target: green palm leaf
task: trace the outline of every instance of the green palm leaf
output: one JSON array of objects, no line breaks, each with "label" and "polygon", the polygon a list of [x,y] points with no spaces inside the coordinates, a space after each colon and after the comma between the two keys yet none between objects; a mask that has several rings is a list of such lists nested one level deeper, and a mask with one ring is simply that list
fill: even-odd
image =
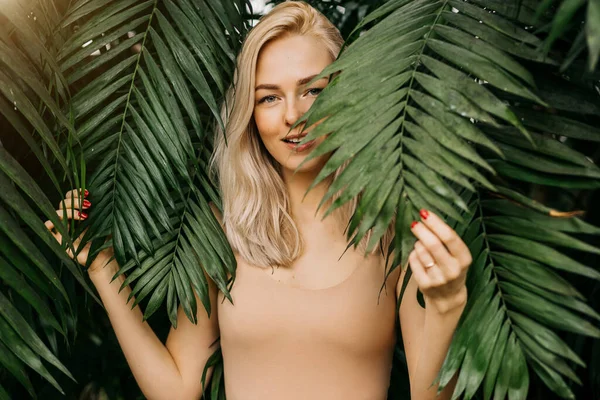
[{"label": "green palm leaf", "polygon": [[[312,131],[307,140],[332,132],[311,157],[335,149],[336,156],[331,159],[317,179],[315,185],[338,167],[351,155],[356,154],[356,161],[365,149],[365,160],[391,146],[387,141],[375,148],[367,147],[367,140],[358,147],[351,139],[367,126],[374,135],[395,123],[400,123],[393,133],[401,140],[394,163],[401,166],[403,178],[397,172],[392,182],[404,179],[409,200],[417,208],[428,207],[460,219],[451,205],[465,206],[455,192],[442,188],[436,179],[420,180],[425,176],[437,175],[432,164],[416,163],[414,158],[403,158],[406,150],[422,160],[425,149],[432,147],[440,160],[460,174],[454,174],[454,181],[463,184],[470,178],[490,188],[494,188],[476,167],[481,167],[491,172],[493,168],[477,153],[470,143],[474,143],[501,154],[499,148],[476,126],[460,117],[467,116],[497,126],[494,116],[515,126],[527,135],[518,118],[488,89],[469,80],[468,75],[440,60],[448,60],[502,90],[542,103],[533,92],[513,75],[515,71],[528,82],[532,79],[508,56],[493,45],[499,42],[516,39],[537,43],[537,39],[525,30],[513,29],[510,38],[502,33],[509,29],[500,17],[483,15],[474,11],[476,7],[460,2],[425,1],[389,1],[385,8],[390,15],[360,37],[340,56],[339,60],[323,71],[322,77],[343,70],[331,83],[303,119],[310,124],[326,115],[330,118]],[[363,214],[379,216],[386,196],[376,190],[384,176],[379,175],[380,179],[371,179],[358,189],[377,194],[379,201],[361,201],[347,235],[357,243],[373,225],[372,218],[361,221]],[[374,106],[362,114],[352,107],[363,100],[363,91],[348,89],[368,87],[385,81],[385,92],[373,91],[373,101],[367,96],[365,102]],[[472,21],[485,27],[488,42],[480,40],[474,51],[461,37],[473,35]],[[526,43],[518,50],[533,59],[540,58],[537,50]],[[378,223],[388,225],[392,215],[382,214]],[[439,79],[449,73],[455,78],[451,84]],[[457,21],[452,8],[465,11]],[[348,180],[340,182],[336,189],[349,185]],[[373,71],[363,83],[365,70]],[[483,18],[482,25],[469,15]],[[364,124],[354,124],[349,114]],[[410,139],[405,149],[404,138]]]},{"label": "green palm leaf", "polygon": [[[568,362],[582,362],[552,330],[564,330],[598,338],[598,313],[587,305],[574,287],[558,273],[567,272],[600,280],[600,273],[564,254],[566,250],[598,254],[599,250],[575,237],[571,233],[598,233],[598,229],[533,201],[506,185],[518,181],[568,188],[598,188],[600,169],[586,157],[555,138],[552,133],[577,140],[598,140],[597,128],[578,119],[544,111],[557,100],[538,96],[534,76],[519,60],[556,65],[560,63],[541,53],[542,39],[509,21],[533,19],[537,2],[523,2],[521,19],[506,2],[497,2],[498,13],[461,1],[391,0],[364,20],[357,30],[378,19],[378,23],[362,34],[318,77],[331,76],[332,80],[300,123],[327,119],[312,130],[305,141],[327,135],[323,143],[308,158],[333,151],[333,155],[313,184],[317,184],[342,165],[347,165],[323,200],[338,194],[327,213],[359,195],[359,205],[348,226],[348,239],[355,245],[372,229],[370,248],[377,243],[396,214],[395,258],[389,271],[405,263],[415,240],[408,227],[420,208],[429,208],[447,217],[469,246],[474,259],[468,278],[469,301],[440,375],[440,390],[458,373],[458,381],[453,398],[473,398],[480,389],[486,398],[526,399],[529,386],[529,366],[555,393],[568,398],[572,393],[564,378],[579,381]],[[578,95],[565,94],[564,104]],[[524,205],[518,206],[500,196]]]},{"label": "green palm leaf", "polygon": [[[71,99],[77,133],[90,169],[90,190],[95,207],[82,229],[89,228],[83,241],[92,240],[92,254],[108,244],[114,246],[116,259],[122,267],[119,273],[127,273],[126,285],[133,284],[134,306],[144,299],[149,299],[145,319],[155,312],[166,297],[171,322],[176,325],[176,309],[180,302],[190,321],[196,321],[197,304],[191,288],[197,291],[207,312],[210,308],[205,272],[228,297],[230,282],[235,276],[235,260],[220,226],[213,215],[209,203],[219,204],[218,196],[208,177],[208,158],[212,147],[211,119],[221,124],[219,105],[232,76],[234,55],[247,28],[241,15],[247,4],[239,0],[235,7],[214,1],[169,0],[162,2],[152,1],[93,1],[77,3],[63,20],[63,27],[82,26],[65,44],[60,53],[60,65],[69,82],[78,88]],[[89,56],[99,49],[101,55]]]},{"label": "green palm leaf", "polygon": [[[597,322],[589,323],[585,317],[600,321],[600,315],[583,302],[583,298],[573,286],[550,268],[588,276],[599,280],[600,273],[567,257],[547,244],[594,252],[599,250],[564,233],[590,232],[587,225],[578,219],[557,219],[505,200],[475,198],[469,206],[477,210],[470,221],[460,228],[466,232],[463,238],[476,258],[469,273],[468,282],[470,296],[468,304],[440,376],[441,388],[458,372],[459,378],[454,397],[472,398],[481,384],[484,390],[484,399],[508,394],[509,398],[526,398],[528,380],[513,381],[527,372],[526,361],[550,388],[563,397],[574,397],[563,377],[576,381],[578,377],[567,363],[572,361],[582,365],[582,360],[550,329],[563,330],[600,338]],[[513,360],[506,346],[513,346],[511,351],[519,355]],[[559,243],[554,240],[559,237],[564,240]],[[537,241],[529,240],[533,235]],[[536,231],[545,233],[537,236]],[[597,234],[597,228],[591,230]]]},{"label": "green palm leaf", "polygon": [[[525,184],[579,190],[599,188],[599,169],[588,157],[573,148],[572,143],[599,142],[597,95],[587,90],[600,52],[599,0],[520,1],[390,0],[363,18],[365,12],[375,9],[376,2],[352,2],[343,14],[335,1],[316,5],[333,16],[352,43],[323,74],[335,77],[302,122],[328,118],[307,137],[329,136],[313,155],[334,152],[315,184],[350,161],[323,200],[334,199],[327,213],[358,196],[358,207],[349,224],[348,239],[355,245],[371,231],[368,250],[374,247],[395,218],[396,237],[387,253],[397,252],[388,272],[404,264],[415,240],[408,226],[422,206],[444,215],[470,247],[474,260],[468,277],[469,301],[439,379],[442,387],[458,373],[455,397],[472,398],[478,390],[486,398],[526,398],[532,372],[559,396],[573,397],[571,383],[580,381],[572,368],[585,363],[554,331],[561,330],[598,337],[598,314],[569,281],[573,274],[598,280],[599,272],[578,261],[580,253],[598,254],[598,249],[581,240],[581,235],[598,235],[600,229],[529,198],[518,190]],[[53,213],[54,196],[69,188],[86,186],[86,169],[91,171],[92,214],[74,235],[89,227],[83,241],[92,241],[92,254],[111,245],[136,299],[133,305],[147,301],[144,318],[149,318],[165,301],[170,322],[175,326],[179,303],[192,322],[198,311],[194,290],[210,315],[207,276],[227,295],[235,277],[235,258],[211,209],[220,207],[219,195],[206,174],[211,150],[211,121],[222,125],[218,107],[233,76],[234,59],[247,26],[246,0],[223,2],[215,0],[77,0],[64,12],[49,1],[13,2],[0,10],[9,21],[0,28],[0,112],[44,171],[40,180],[18,164],[22,161],[12,145],[0,148],[0,279],[0,364],[35,398],[27,370],[32,369],[60,391],[60,386],[44,365],[50,363],[69,374],[38,336],[36,323],[16,310],[31,309],[50,335],[66,335],[72,299],[49,255],[55,254],[87,290],[81,271],[65,256],[64,247],[55,242],[40,221],[50,218],[67,239],[67,229]],[[218,351],[213,357],[212,398],[224,398],[222,359]],[[550,71],[559,64],[572,81],[568,83],[554,72],[540,76],[538,64]],[[589,75],[576,73],[587,48]],[[566,55],[556,51],[561,40],[573,43]],[[11,397],[0,385],[0,399]]]},{"label": "green palm leaf", "polygon": [[[572,31],[578,31],[576,38],[573,43],[568,55],[562,66],[563,70],[567,69],[573,62],[587,47],[588,53],[588,69],[591,71],[595,70],[600,53],[600,1],[596,0],[564,0],[557,6],[551,26],[549,34],[544,43],[544,48],[547,52],[558,39],[564,37]],[[538,7],[538,15],[551,8],[554,1],[544,1]],[[581,25],[576,22],[581,21]],[[583,22],[586,22],[582,28]]]},{"label": "green palm leaf", "polygon": [[[1,333],[4,351],[0,363],[34,396],[26,367],[31,368],[62,393],[61,388],[45,364],[50,363],[72,379],[69,372],[40,338],[38,331],[44,331],[53,345],[57,332],[67,339],[68,335],[68,321],[73,315],[70,296],[64,286],[59,271],[65,267],[88,292],[97,300],[86,282],[80,269],[65,253],[65,246],[72,246],[66,225],[60,221],[52,204],[62,193],[64,182],[70,187],[86,185],[75,171],[80,167],[73,150],[77,147],[72,124],[65,110],[70,97],[67,83],[58,66],[53,45],[61,43],[60,36],[54,37],[59,15],[53,4],[29,3],[26,10],[22,2],[10,2],[0,9],[5,27],[0,35],[0,112],[19,138],[14,141],[10,137],[0,149],[0,180],[2,188],[0,199],[0,261],[3,271],[0,278],[3,284],[0,294],[2,313]],[[21,142],[43,169],[41,180],[20,165],[22,155]],[[51,220],[65,239],[63,246],[56,242],[42,223],[45,219]],[[41,324],[34,323],[34,319],[24,316],[35,316]]]}]

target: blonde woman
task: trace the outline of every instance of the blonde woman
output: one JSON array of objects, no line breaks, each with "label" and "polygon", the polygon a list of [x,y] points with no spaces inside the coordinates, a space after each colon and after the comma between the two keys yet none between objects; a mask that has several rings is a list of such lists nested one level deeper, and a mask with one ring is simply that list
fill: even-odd
[{"label": "blonde woman", "polygon": [[[380,251],[365,256],[361,249],[345,251],[344,219],[351,215],[356,203],[323,220],[316,207],[331,182],[322,183],[304,197],[305,192],[330,155],[324,155],[296,168],[324,138],[300,146],[296,143],[308,132],[301,127],[289,131],[328,83],[327,77],[308,86],[309,81],[335,59],[343,42],[338,30],[322,15],[304,2],[286,2],[272,9],[249,34],[238,59],[236,89],[230,92],[234,106],[225,118],[228,145],[219,132],[213,163],[219,178],[223,199],[222,223],[237,260],[237,279],[231,293],[235,304],[227,302],[212,283],[210,301],[218,306],[209,319],[203,309],[198,313],[196,326],[179,309],[177,329],[172,329],[164,345],[143,319],[139,306],[132,310],[126,303],[130,288],[117,293],[125,275],[110,283],[119,266],[113,260],[103,267],[111,257],[110,249],[100,254],[88,272],[100,295],[130,367],[143,393],[150,399],[198,399],[201,395],[201,375],[208,357],[216,350],[211,345],[220,337],[226,380],[226,392],[228,400],[288,400],[297,399],[384,400],[387,395],[396,336],[395,321],[399,318],[408,362],[412,399],[436,399],[436,386],[432,385],[444,359],[467,298],[465,276],[472,259],[468,249],[454,231],[432,212],[421,210],[421,221],[413,223],[412,230],[418,240],[409,258],[413,273],[398,315],[395,308],[402,281],[399,269],[387,279],[386,289],[379,295],[385,266]],[[65,205],[84,210],[76,215],[66,212],[68,218],[85,219],[91,204],[75,191],[68,193]],[[418,287],[424,295],[426,310],[415,300]],[[450,398],[452,384],[439,397]],[[87,249],[80,253],[78,262],[85,263]]]}]

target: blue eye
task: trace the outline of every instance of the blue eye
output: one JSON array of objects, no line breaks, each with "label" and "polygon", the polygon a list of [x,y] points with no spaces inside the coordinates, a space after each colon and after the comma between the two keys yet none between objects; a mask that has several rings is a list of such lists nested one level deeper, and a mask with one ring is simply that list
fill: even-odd
[{"label": "blue eye", "polygon": [[321,88],[310,88],[307,93],[310,95],[316,96],[321,93],[323,89]]},{"label": "blue eye", "polygon": [[277,98],[273,95],[269,95],[260,99],[258,103],[260,104],[263,103],[271,103],[275,101],[276,99]]}]

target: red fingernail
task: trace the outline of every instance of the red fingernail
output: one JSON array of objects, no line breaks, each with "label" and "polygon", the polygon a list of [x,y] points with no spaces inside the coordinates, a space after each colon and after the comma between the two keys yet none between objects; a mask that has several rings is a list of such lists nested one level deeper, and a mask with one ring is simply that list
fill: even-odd
[{"label": "red fingernail", "polygon": [[87,219],[88,215],[82,212],[78,211],[78,213],[79,217],[83,220]]},{"label": "red fingernail", "polygon": [[416,226],[418,222],[417,221],[413,221],[411,224],[411,229],[415,227]]},{"label": "red fingernail", "polygon": [[424,220],[428,218],[429,214],[427,210],[423,209],[420,210],[420,214],[422,218],[423,220],[424,218]]},{"label": "red fingernail", "polygon": [[86,189],[84,192],[84,197],[88,197],[89,195],[89,191]]},{"label": "red fingernail", "polygon": [[83,202],[83,206],[85,207],[89,207],[91,206],[91,202],[87,200],[84,200]]}]

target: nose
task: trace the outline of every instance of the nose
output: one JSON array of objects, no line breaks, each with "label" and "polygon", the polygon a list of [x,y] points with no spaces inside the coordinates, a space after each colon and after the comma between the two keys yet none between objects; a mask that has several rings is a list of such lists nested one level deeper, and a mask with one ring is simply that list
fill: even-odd
[{"label": "nose", "polygon": [[303,113],[298,106],[300,106],[299,102],[294,99],[287,102],[286,107],[285,114],[284,119],[285,117],[285,122],[288,127],[290,127],[300,118]]}]

